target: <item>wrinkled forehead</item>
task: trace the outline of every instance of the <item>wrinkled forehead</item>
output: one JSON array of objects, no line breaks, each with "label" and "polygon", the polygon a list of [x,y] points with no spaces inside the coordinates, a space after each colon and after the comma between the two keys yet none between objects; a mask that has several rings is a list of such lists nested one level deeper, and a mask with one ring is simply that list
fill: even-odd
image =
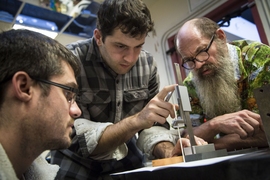
[{"label": "wrinkled forehead", "polygon": [[199,46],[201,41],[201,37],[199,33],[195,30],[189,29],[191,30],[185,31],[179,31],[179,33],[177,35],[176,41],[175,41],[177,50],[182,56],[189,55],[187,54],[191,53],[195,52],[198,47]]},{"label": "wrinkled forehead", "polygon": [[201,34],[196,28],[188,26],[185,26],[181,28],[178,33],[175,41],[177,50],[180,54],[182,57],[189,56],[193,54],[201,47],[204,42],[204,39]]}]

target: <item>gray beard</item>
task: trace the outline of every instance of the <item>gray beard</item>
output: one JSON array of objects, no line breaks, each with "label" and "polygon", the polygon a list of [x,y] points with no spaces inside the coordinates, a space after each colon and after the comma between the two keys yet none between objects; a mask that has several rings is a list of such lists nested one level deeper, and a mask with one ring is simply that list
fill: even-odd
[{"label": "gray beard", "polygon": [[[203,109],[208,118],[213,118],[217,116],[238,111],[241,109],[241,105],[240,100],[238,93],[238,89],[236,81],[234,75],[234,68],[229,55],[227,52],[221,52],[225,51],[217,46],[218,53],[216,57],[218,62],[216,66],[212,64],[205,64],[197,71],[193,70],[194,79],[193,79],[200,102]],[[210,74],[204,77],[201,73],[204,68],[215,70]]]}]

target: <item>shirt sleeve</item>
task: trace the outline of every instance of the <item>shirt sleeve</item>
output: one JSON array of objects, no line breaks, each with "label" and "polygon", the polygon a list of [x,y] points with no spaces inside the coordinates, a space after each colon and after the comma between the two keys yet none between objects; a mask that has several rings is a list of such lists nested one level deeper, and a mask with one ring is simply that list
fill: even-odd
[{"label": "shirt sleeve", "polygon": [[243,109],[247,109],[256,112],[258,112],[256,101],[253,95],[254,89],[258,88],[266,84],[270,84],[270,47],[266,45],[259,42],[249,41],[245,40],[239,41],[241,40],[232,42],[232,44],[238,47],[239,55],[240,56],[239,61],[241,71],[244,72],[238,82],[239,86],[239,91],[241,95]]},{"label": "shirt sleeve", "polygon": [[[178,134],[174,131],[173,130],[169,130],[169,123],[165,123],[164,125],[160,125],[154,126],[148,129],[145,129],[139,133],[139,136],[137,141],[137,145],[140,150],[150,159],[154,159],[155,158],[152,154],[152,152],[156,144],[162,141],[167,141],[171,142],[175,144],[178,138]],[[151,76],[149,80],[149,86],[148,84],[149,93],[149,97],[147,103],[159,92],[160,82],[157,66],[155,61],[154,61],[152,56],[149,58],[147,58],[148,61],[152,60],[151,72]]]},{"label": "shirt sleeve", "polygon": [[[98,145],[98,142],[105,130],[109,126],[113,124],[109,122],[97,122],[91,121],[91,116],[89,110],[88,112],[87,104],[83,103],[77,102],[83,113],[83,118],[76,119],[74,126],[76,133],[77,138],[79,145],[80,151],[83,157],[89,157],[95,160],[105,160],[114,159],[119,160],[123,158],[127,155],[128,150],[126,144],[124,143],[112,150],[102,154],[92,155],[92,153]],[[85,83],[87,77],[84,65],[84,61],[89,61],[90,57],[87,57],[87,55],[92,54],[94,48],[92,44],[93,43],[91,39],[87,39],[70,44],[65,46],[70,50],[80,59],[82,68],[81,69],[81,73],[77,80],[79,87],[83,87],[88,83]]]},{"label": "shirt sleeve", "polygon": [[149,158],[147,159],[155,159],[155,157],[153,155],[153,150],[156,144],[160,143],[158,142],[167,141],[172,143],[175,145],[177,141],[179,138],[177,130],[169,130],[164,127],[160,126],[153,126],[152,128],[146,129],[141,132],[139,137],[137,143],[138,148]]},{"label": "shirt sleeve", "polygon": [[95,155],[91,155],[91,154],[94,150],[98,144],[98,142],[105,129],[109,126],[113,124],[111,123],[102,123],[90,121],[86,119],[80,118],[75,121],[74,125],[76,132],[77,137],[78,135],[79,142],[83,157],[90,157],[96,160],[103,160],[114,159],[119,160],[123,158],[127,155],[128,149],[125,143],[117,147],[113,150],[102,154]]}]

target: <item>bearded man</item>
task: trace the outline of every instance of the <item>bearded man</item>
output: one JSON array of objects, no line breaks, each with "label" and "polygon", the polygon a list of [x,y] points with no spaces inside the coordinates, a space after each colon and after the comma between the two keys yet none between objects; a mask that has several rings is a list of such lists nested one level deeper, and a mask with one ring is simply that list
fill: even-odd
[{"label": "bearded man", "polygon": [[269,83],[270,77],[269,67],[270,59],[270,47],[264,44],[259,43],[246,40],[241,40],[227,43],[226,36],[216,23],[208,18],[203,17],[193,19],[186,22],[180,29],[176,37],[176,46],[182,60],[182,66],[190,72],[184,82],[188,89],[192,108],[191,114],[195,114],[199,115],[201,124],[197,127],[194,127],[194,134],[202,138],[210,143],[214,143],[216,149],[223,149],[232,150],[253,147],[268,147],[261,120],[253,93],[254,89]]}]

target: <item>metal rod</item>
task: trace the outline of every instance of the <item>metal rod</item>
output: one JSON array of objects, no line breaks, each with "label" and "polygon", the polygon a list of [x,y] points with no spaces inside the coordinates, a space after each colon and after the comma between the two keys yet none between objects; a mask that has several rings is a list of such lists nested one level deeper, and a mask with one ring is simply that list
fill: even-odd
[{"label": "metal rod", "polygon": [[[189,135],[189,139],[191,144],[191,149],[193,155],[194,153],[192,146],[196,146],[196,144],[193,131],[191,122],[190,117],[190,115],[188,111],[184,111],[183,108],[183,106],[179,86],[177,87],[176,88],[177,96],[179,107],[180,113],[183,120],[184,118],[184,122],[186,123],[188,135]],[[178,63],[174,63],[175,65],[176,75],[177,73],[178,84],[181,86],[183,86],[182,76],[181,75],[180,71],[180,67]]]},{"label": "metal rod", "polygon": [[65,31],[65,30],[74,20],[76,18],[80,15],[78,14],[74,16],[65,24],[65,25],[60,31],[56,37],[55,39],[61,34]]},{"label": "metal rod", "polygon": [[174,63],[177,77],[178,83],[178,85],[183,85],[183,82],[180,70],[180,67],[178,63]]},{"label": "metal rod", "polygon": [[20,14],[25,5],[25,2],[22,2],[22,3],[15,16],[11,24],[12,28],[13,27],[16,21],[17,16]]}]

